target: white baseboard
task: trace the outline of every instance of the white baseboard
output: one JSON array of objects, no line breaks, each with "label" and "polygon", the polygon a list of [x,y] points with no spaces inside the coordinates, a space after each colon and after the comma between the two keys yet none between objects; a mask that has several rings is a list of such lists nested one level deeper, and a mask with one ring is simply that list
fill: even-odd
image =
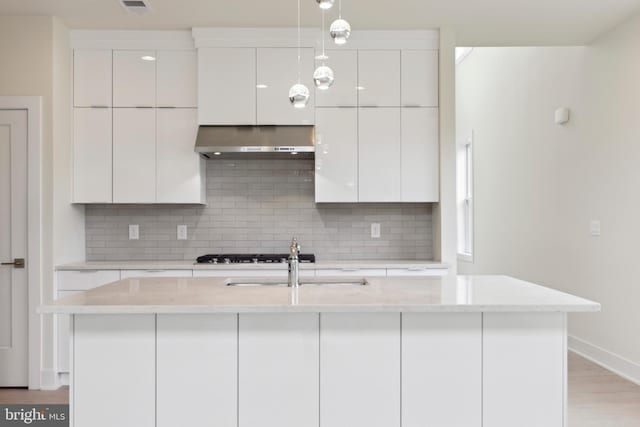
[{"label": "white baseboard", "polygon": [[626,379],[636,384],[640,385],[640,364],[636,363],[614,353],[597,346],[593,344],[573,336],[568,336],[568,346],[569,350]]},{"label": "white baseboard", "polygon": [[41,370],[40,377],[41,378],[40,383],[40,390],[56,390],[61,386],[58,382],[58,373],[54,370]]}]

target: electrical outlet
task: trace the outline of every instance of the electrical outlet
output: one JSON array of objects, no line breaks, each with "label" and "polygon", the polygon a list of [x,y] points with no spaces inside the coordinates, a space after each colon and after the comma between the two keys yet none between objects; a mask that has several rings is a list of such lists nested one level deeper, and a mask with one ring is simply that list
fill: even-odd
[{"label": "electrical outlet", "polygon": [[129,240],[138,240],[139,238],[139,225],[135,224],[137,225],[129,225]]},{"label": "electrical outlet", "polygon": [[177,228],[177,240],[187,240],[188,238],[188,232],[187,225],[178,225]]},{"label": "electrical outlet", "polygon": [[371,238],[380,238],[381,236],[381,225],[378,223],[372,223],[371,226]]},{"label": "electrical outlet", "polygon": [[590,223],[590,235],[596,237],[601,235],[601,222],[598,220],[592,220]]}]

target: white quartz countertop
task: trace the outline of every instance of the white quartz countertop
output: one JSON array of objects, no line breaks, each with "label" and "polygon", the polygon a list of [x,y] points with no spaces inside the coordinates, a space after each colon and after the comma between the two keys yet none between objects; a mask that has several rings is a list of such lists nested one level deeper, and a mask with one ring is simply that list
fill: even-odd
[{"label": "white quartz countertop", "polygon": [[359,286],[329,285],[314,285],[313,283],[337,280],[351,281],[355,278],[318,278],[300,281],[310,284],[303,285],[296,291],[285,286],[227,286],[231,282],[265,282],[278,283],[277,279],[174,278],[135,278],[125,279],[40,306],[39,313],[95,314],[204,313],[269,313],[300,312],[593,312],[601,310],[598,303],[506,276],[447,276],[443,277],[379,277],[363,278],[367,284]]},{"label": "white quartz countertop", "polygon": [[[241,270],[252,269],[264,270],[271,269],[286,269],[287,265],[283,263],[271,264],[267,263],[255,264],[248,263],[244,264],[198,264],[191,261],[89,261],[85,262],[70,263],[57,266],[55,270],[62,271],[95,270],[217,270],[237,269]],[[360,261],[322,261],[314,263],[300,263],[300,269],[334,269],[399,268],[444,269],[448,268],[448,264],[437,261],[423,260],[364,260]]]}]

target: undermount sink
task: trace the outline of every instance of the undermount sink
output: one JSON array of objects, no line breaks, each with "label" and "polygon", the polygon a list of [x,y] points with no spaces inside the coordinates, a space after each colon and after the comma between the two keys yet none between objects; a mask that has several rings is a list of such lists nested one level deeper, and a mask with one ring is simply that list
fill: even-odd
[{"label": "undermount sink", "polygon": [[[366,280],[336,280],[334,281],[331,280],[327,281],[301,281],[299,286],[363,286],[367,284]],[[226,286],[241,287],[259,287],[263,286],[268,287],[286,287],[289,285],[284,282],[264,282],[242,281],[229,281]]]}]

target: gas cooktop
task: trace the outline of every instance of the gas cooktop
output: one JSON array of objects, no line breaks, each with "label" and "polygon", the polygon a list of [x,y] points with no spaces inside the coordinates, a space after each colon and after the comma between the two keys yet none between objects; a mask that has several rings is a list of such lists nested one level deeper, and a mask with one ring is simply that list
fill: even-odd
[{"label": "gas cooktop", "polygon": [[[289,255],[287,254],[207,254],[197,258],[197,263],[202,264],[237,264],[286,263]],[[302,263],[315,263],[315,254],[299,254],[299,261]]]}]

